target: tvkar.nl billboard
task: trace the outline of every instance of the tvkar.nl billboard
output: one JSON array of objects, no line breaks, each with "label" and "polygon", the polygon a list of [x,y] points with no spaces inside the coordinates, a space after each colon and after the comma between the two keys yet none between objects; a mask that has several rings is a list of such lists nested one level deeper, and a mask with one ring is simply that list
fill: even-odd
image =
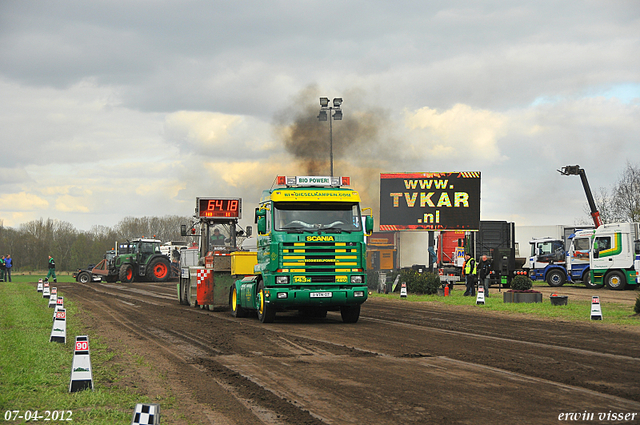
[{"label": "tvkar.nl billboard", "polygon": [[480,172],[426,172],[422,173],[393,173],[380,175],[380,231],[427,230],[478,230],[480,219]]}]

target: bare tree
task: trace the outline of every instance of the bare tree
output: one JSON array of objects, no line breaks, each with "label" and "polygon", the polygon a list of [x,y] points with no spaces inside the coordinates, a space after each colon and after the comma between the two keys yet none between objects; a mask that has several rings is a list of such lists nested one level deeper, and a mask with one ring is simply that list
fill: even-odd
[{"label": "bare tree", "polygon": [[613,203],[623,218],[621,221],[636,222],[640,221],[640,168],[627,162],[626,168],[616,186],[613,192]]},{"label": "bare tree", "polygon": [[[628,222],[636,222],[640,221],[640,167],[631,164],[627,162],[626,168],[621,174],[620,178],[611,191],[602,187],[593,193],[595,203],[600,213],[603,223]],[[585,213],[591,216],[588,204],[586,204],[584,208]]]},{"label": "bare tree", "polygon": [[[623,221],[623,216],[619,210],[614,204],[613,197],[605,187],[601,187],[593,192],[594,201],[600,214],[601,219],[603,223],[613,223]],[[593,222],[589,205],[587,202],[584,206],[583,210],[589,219],[581,220],[581,224],[593,224]]]}]

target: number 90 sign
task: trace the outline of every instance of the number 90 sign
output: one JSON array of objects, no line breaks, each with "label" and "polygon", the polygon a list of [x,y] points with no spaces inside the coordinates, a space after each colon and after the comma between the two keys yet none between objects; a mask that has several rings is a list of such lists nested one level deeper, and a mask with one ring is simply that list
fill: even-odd
[{"label": "number 90 sign", "polygon": [[87,341],[76,341],[75,350],[76,351],[88,351],[89,349],[89,342]]}]

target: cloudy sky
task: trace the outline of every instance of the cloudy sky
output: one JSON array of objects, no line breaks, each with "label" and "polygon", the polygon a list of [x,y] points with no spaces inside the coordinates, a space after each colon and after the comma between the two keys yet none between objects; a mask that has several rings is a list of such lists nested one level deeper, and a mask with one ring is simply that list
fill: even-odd
[{"label": "cloudy sky", "polygon": [[10,228],[41,217],[67,221],[83,231],[94,225],[112,226],[127,216],[192,215],[196,196],[242,196],[248,225],[261,190],[270,187],[277,174],[328,173],[328,122],[318,123],[319,96],[343,97],[344,120],[333,124],[335,175],[351,175],[354,187],[362,191],[366,206],[378,206],[379,173],[431,171],[480,171],[482,175],[482,220],[510,220],[522,225],[574,224],[585,217],[585,197],[578,177],[562,177],[556,170],[562,166],[578,164],[585,168],[593,190],[614,185],[628,161],[640,165],[640,4],[636,1],[380,1],[311,0],[287,1],[99,1],[58,1],[0,0],[0,220]]}]

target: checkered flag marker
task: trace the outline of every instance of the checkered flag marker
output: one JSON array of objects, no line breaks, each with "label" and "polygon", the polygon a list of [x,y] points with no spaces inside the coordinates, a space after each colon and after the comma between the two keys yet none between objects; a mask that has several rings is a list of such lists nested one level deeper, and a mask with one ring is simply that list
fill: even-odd
[{"label": "checkered flag marker", "polygon": [[160,424],[160,404],[142,404],[138,403],[135,408],[131,425],[145,424],[146,425],[155,425]]}]

